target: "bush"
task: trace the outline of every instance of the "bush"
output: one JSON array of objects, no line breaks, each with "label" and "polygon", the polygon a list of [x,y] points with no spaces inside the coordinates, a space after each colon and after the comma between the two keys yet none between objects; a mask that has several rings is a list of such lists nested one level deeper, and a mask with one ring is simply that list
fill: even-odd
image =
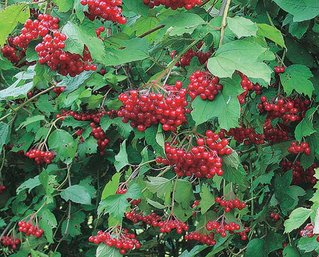
[{"label": "bush", "polygon": [[94,256],[100,257],[121,256],[287,256],[313,256],[319,250],[318,209],[318,156],[319,152],[318,95],[318,5],[315,0],[304,3],[290,1],[207,0],[133,0],[83,0],[9,1],[4,3],[0,12],[0,200],[1,256],[25,257]]}]

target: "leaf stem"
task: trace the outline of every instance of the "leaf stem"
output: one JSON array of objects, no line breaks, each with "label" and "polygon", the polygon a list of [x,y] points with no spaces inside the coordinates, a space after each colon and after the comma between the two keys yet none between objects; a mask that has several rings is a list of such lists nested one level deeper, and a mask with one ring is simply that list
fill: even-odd
[{"label": "leaf stem", "polygon": [[161,29],[165,27],[165,25],[160,25],[150,30],[145,32],[142,34],[137,37],[139,38],[143,38]]},{"label": "leaf stem", "polygon": [[174,215],[175,199],[175,193],[177,185],[178,178],[176,176],[175,182],[174,180],[174,185],[172,193],[171,209],[171,215]]},{"label": "leaf stem", "polygon": [[219,46],[220,47],[222,46],[223,40],[225,33],[225,29],[227,25],[227,17],[230,6],[231,0],[224,0],[225,6],[225,10],[224,8],[223,14],[221,28],[221,33],[220,37]]}]

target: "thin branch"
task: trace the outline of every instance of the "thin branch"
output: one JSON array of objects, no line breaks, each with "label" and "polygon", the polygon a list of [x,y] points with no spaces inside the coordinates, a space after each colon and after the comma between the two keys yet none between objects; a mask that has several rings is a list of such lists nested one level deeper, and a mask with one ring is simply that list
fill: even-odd
[{"label": "thin branch", "polygon": [[165,27],[165,25],[160,25],[144,33],[137,37],[139,38],[143,38],[161,29]]},{"label": "thin branch", "polygon": [[231,0],[224,0],[223,3],[225,3],[225,7],[223,11],[223,15],[221,27],[221,33],[220,37],[219,46],[220,47],[222,46],[223,40],[225,33],[225,29],[227,25],[227,17],[231,2]]}]

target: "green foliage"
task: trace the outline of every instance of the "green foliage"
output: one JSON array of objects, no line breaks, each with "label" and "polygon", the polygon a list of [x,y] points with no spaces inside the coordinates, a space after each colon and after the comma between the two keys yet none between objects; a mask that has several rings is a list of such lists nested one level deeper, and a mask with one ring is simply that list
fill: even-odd
[{"label": "green foliage", "polygon": [[[319,84],[319,4],[317,0],[264,0],[204,1],[193,8],[166,8],[162,5],[151,9],[140,0],[124,0],[119,8],[127,20],[125,25],[89,15],[93,8],[82,4],[80,0],[20,1],[13,0],[0,2],[0,214],[0,235],[21,239],[15,250],[5,245],[1,237],[0,256],[27,257],[50,257],[73,256],[85,257],[156,256],[204,257],[219,256],[268,256],[318,256],[319,206],[319,125],[318,120]],[[67,37],[51,64],[55,68],[43,63],[43,56],[35,50],[44,37],[37,34],[25,48],[16,45],[15,36],[24,34],[23,25],[27,19],[35,20],[41,12],[59,18],[59,31]],[[96,245],[90,236],[96,236],[99,230],[109,233],[114,240],[125,236],[126,231],[134,233],[141,246],[124,252],[118,244],[102,243]],[[209,221],[218,221],[224,229],[229,222],[237,223],[241,229],[221,235],[207,226]],[[28,222],[43,230],[43,235],[38,238],[20,231],[18,223],[22,220]],[[84,65],[84,71],[76,75],[61,75],[67,68],[62,51],[76,59],[69,67],[74,70]],[[164,227],[175,219],[188,225],[188,231],[163,233]],[[215,237],[212,245],[186,238],[193,232]],[[297,145],[307,143],[311,150],[309,154],[302,152],[293,153],[290,146],[294,141]],[[236,199],[245,204],[240,208],[221,206]],[[133,213],[147,218],[132,222],[128,215]],[[57,44],[55,29],[50,28],[47,33],[53,37],[53,43]],[[178,81],[182,83],[183,90],[170,88]],[[156,214],[162,222],[149,223]],[[204,77],[196,77],[196,71],[206,72]],[[195,75],[197,81],[191,89],[190,82]],[[265,97],[270,106],[260,106]],[[217,140],[209,138],[210,131],[214,132]],[[89,70],[90,63],[96,65],[96,69]],[[209,94],[214,95],[214,100],[207,99]],[[176,122],[173,130],[167,128]]]}]

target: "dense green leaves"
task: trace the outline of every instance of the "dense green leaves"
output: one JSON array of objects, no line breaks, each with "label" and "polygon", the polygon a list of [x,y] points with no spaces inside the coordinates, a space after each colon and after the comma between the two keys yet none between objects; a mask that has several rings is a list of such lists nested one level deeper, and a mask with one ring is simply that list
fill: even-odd
[{"label": "dense green leaves", "polygon": [[[209,1],[193,8],[165,8],[164,4],[151,9],[140,0],[124,0],[118,10],[122,10],[127,23],[121,24],[90,15],[94,7],[72,0],[53,0],[49,2],[2,1],[0,15],[0,45],[7,45],[0,52],[0,212],[7,214],[0,222],[3,234],[21,239],[21,244],[12,252],[2,245],[0,255],[18,257],[36,256],[45,257],[77,256],[120,257],[123,252],[108,243],[92,244],[87,239],[101,231],[109,232],[112,238],[120,238],[128,228],[129,233],[135,233],[142,246],[123,255],[142,256],[167,256],[202,257],[238,255],[246,256],[316,256],[319,252],[316,236],[301,238],[301,234],[311,233],[309,224],[314,225],[314,235],[318,233],[319,184],[314,180],[319,178],[317,166],[319,150],[318,99],[319,66],[317,61],[319,43],[318,2],[313,0],[296,1],[288,0],[260,1]],[[26,34],[22,24],[28,18],[34,21],[39,13],[46,13],[59,18],[59,30],[66,35],[64,51],[75,54],[69,68],[74,69],[89,62],[83,62],[83,51],[89,52],[97,70],[85,71],[73,77],[61,75],[66,63],[60,51],[52,60],[37,53],[35,48],[44,38],[37,34],[24,49],[13,42],[13,36]],[[216,245],[211,246],[192,240],[184,240],[193,231],[207,235],[206,222],[215,220],[223,224],[234,222],[240,225],[240,230],[222,237],[214,230]],[[127,213],[132,211],[141,216],[157,214],[164,223],[175,219],[188,224],[188,231],[161,233],[160,228],[147,223],[152,219],[131,222]],[[272,104],[297,100],[297,104],[288,110],[281,108],[277,111],[259,110],[263,95]],[[44,230],[44,234],[40,239],[18,231],[19,220],[25,220]],[[186,92],[185,117],[180,115],[180,96],[175,96],[168,85],[173,85],[180,80]],[[214,77],[201,78],[193,87],[201,96],[191,97],[190,75],[197,71],[208,70]],[[216,196],[226,201],[237,199],[246,203],[246,208],[230,210],[215,202]],[[288,149],[293,141],[310,143],[311,154],[294,154]],[[51,164],[39,163],[39,158],[25,153],[32,149],[42,157],[49,155],[35,150],[49,151],[55,155]],[[212,100],[202,100],[218,83],[223,87]],[[174,131],[166,131],[166,124],[181,123]],[[204,137],[208,129],[220,136],[213,139]],[[143,132],[137,125],[148,121],[152,124]],[[221,176],[209,177],[220,166],[223,172]],[[176,175],[178,169],[194,174],[189,176]],[[225,145],[233,150],[231,154],[223,154]],[[57,68],[42,64],[43,57]],[[54,29],[49,27],[48,34],[55,37]],[[298,116],[297,120],[289,121],[290,114]],[[9,58],[22,57],[11,63]],[[168,143],[177,147],[169,150]],[[286,72],[277,71],[284,66]],[[156,96],[161,101],[152,101]],[[190,153],[180,156],[183,151]]]}]

